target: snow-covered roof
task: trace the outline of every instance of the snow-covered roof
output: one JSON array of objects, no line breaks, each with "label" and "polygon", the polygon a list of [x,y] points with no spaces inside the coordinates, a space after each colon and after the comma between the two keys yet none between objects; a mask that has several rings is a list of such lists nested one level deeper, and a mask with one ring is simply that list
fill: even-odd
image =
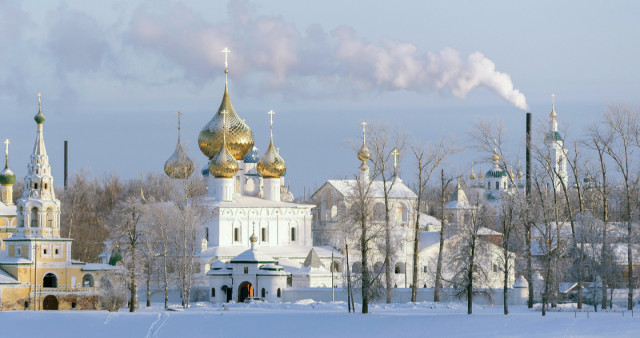
[{"label": "snow-covered roof", "polygon": [[240,208],[250,207],[254,208],[259,207],[279,207],[294,208],[311,209],[317,206],[310,204],[303,204],[279,201],[272,201],[256,197],[240,195],[234,195],[232,201],[223,201],[217,200],[209,195],[205,195],[198,198],[195,202],[197,204],[205,204],[209,207]]},{"label": "snow-covered roof", "polygon": [[0,216],[16,216],[16,206],[14,205],[8,206],[0,202]]},{"label": "snow-covered roof", "polygon": [[480,227],[479,226],[477,235],[490,236],[495,236],[502,235],[500,232],[492,230],[488,228],[484,227]]},{"label": "snow-covered roof", "polygon": [[439,243],[440,237],[440,232],[429,231],[429,232],[424,231],[419,233],[419,251],[432,245]]},{"label": "snow-covered roof", "polygon": [[304,267],[308,267],[317,268],[324,267],[317,254],[313,248],[312,248],[306,258],[303,264]]},{"label": "snow-covered roof", "polygon": [[[406,186],[402,180],[398,178],[394,183],[389,194],[389,198],[400,198],[413,199],[418,197],[411,189]],[[353,194],[353,190],[356,185],[356,180],[328,180],[327,183],[333,186],[338,192],[344,196],[350,196]],[[384,194],[383,181],[372,181],[371,196],[375,198],[383,198]],[[392,182],[387,182],[388,186]]]},{"label": "snow-covered roof", "polygon": [[284,268],[275,264],[267,264],[260,267],[258,275],[264,275],[285,276],[290,274],[284,270]]},{"label": "snow-covered roof", "polygon": [[421,212],[420,217],[420,227],[424,227],[428,225],[432,225],[441,226],[441,221],[438,219],[430,215]]},{"label": "snow-covered roof", "polygon": [[4,270],[0,269],[0,284],[20,284],[20,282]]},{"label": "snow-covered roof", "polygon": [[[330,258],[333,250],[334,257],[339,258],[344,257],[341,253],[330,246],[263,246],[257,245],[257,248],[264,254],[274,258],[279,261],[283,258],[293,258],[302,260],[307,256],[312,247],[313,247],[320,258]],[[235,257],[248,249],[246,246],[218,246],[214,247],[211,247],[200,253],[200,256],[204,258],[212,258],[225,259]]]},{"label": "snow-covered roof", "polygon": [[274,258],[261,252],[258,248],[253,248],[255,249],[250,249],[232,258],[231,261],[232,264],[239,263],[275,263],[276,261]]},{"label": "snow-covered roof", "polygon": [[0,264],[7,264],[11,265],[16,264],[32,264],[34,263],[30,260],[22,257],[1,257],[0,260]]},{"label": "snow-covered roof", "polygon": [[87,263],[80,269],[83,271],[107,271],[115,269],[115,267],[111,265],[107,264],[97,263]]},{"label": "snow-covered roof", "polygon": [[512,286],[514,288],[528,288],[529,284],[525,278],[523,277],[525,276],[520,275]]},{"label": "snow-covered roof", "polygon": [[445,205],[445,209],[463,209],[470,208],[470,204],[466,195],[459,183],[456,188],[456,189],[450,197],[449,201]]}]

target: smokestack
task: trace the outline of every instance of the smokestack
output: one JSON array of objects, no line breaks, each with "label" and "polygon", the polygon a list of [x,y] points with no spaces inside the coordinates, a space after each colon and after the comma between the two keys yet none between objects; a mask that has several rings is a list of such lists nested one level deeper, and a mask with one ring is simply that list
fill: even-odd
[{"label": "smokestack", "polygon": [[64,142],[64,189],[66,189],[68,184],[68,142],[66,139]]},{"label": "smokestack", "polygon": [[526,115],[526,196],[528,201],[530,201],[531,193],[531,116],[532,116],[530,112],[527,112]]}]

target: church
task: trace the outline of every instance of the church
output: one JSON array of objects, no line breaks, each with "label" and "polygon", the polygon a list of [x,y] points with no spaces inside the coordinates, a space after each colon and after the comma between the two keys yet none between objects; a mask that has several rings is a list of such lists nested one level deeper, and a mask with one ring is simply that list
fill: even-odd
[{"label": "church", "polygon": [[[205,208],[209,214],[203,228],[202,248],[199,256],[208,280],[210,301],[242,301],[248,297],[264,297],[272,301],[280,301],[284,289],[295,285],[307,287],[318,286],[331,287],[329,266],[342,265],[342,254],[328,246],[314,246],[311,225],[314,205],[295,203],[292,195],[285,185],[286,164],[274,142],[274,111],[269,111],[270,139],[265,152],[261,154],[255,143],[254,134],[245,121],[239,116],[231,102],[228,87],[228,51],[225,47],[225,85],[221,104],[211,120],[203,127],[198,137],[199,148],[208,160],[208,165],[202,170],[207,186],[207,195],[195,198],[192,202]],[[179,139],[176,150],[165,165],[165,174],[176,179],[184,179],[191,174],[193,163],[183,152]]]},{"label": "church", "polygon": [[24,193],[14,206],[13,201],[13,185],[17,179],[15,175],[8,167],[8,151],[9,141],[5,140],[5,168],[0,174],[0,183],[2,187],[2,199],[0,209],[0,310],[47,310],[70,309],[100,309],[100,277],[112,269],[110,265],[85,263],[71,258],[72,239],[60,237],[60,212],[61,204],[55,195],[53,179],[44,141],[43,127],[45,118],[41,108],[41,100],[39,94],[39,108],[35,120],[37,127],[36,140],[24,180]]}]

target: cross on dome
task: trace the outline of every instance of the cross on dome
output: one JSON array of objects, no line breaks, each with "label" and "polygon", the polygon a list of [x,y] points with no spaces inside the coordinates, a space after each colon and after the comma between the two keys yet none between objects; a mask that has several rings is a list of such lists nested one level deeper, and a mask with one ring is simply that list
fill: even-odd
[{"label": "cross on dome", "polygon": [[231,51],[227,48],[229,47],[225,47],[222,51],[225,55],[225,69],[228,68],[228,55]]},{"label": "cross on dome", "polygon": [[180,138],[181,122],[181,116],[183,113],[182,114],[179,110],[177,113],[178,117],[178,135],[179,133],[178,137]]},{"label": "cross on dome", "polygon": [[396,149],[398,148],[394,149],[392,153],[391,153],[394,157],[394,168],[397,168],[397,160],[400,154],[400,152]]},{"label": "cross on dome", "polygon": [[7,157],[9,153],[9,145],[10,143],[9,139],[6,139],[4,142],[5,146],[5,151]]},{"label": "cross on dome", "polygon": [[37,94],[38,98],[39,106],[39,111],[41,111],[41,100],[42,94],[40,93]]}]

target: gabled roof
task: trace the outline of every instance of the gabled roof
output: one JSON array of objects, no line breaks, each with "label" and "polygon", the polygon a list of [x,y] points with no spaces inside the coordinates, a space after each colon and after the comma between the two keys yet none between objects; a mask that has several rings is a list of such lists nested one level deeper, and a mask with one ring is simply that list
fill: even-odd
[{"label": "gabled roof", "polygon": [[272,263],[276,263],[276,261],[273,257],[263,254],[257,249],[250,249],[243,252],[229,261],[232,263],[254,263],[263,264]]},{"label": "gabled roof", "polygon": [[445,206],[446,209],[457,209],[470,208],[469,202],[467,197],[465,193],[460,184],[457,184],[456,190],[454,192],[451,196],[448,203]]},{"label": "gabled roof", "polygon": [[[391,198],[397,198],[414,199],[418,197],[411,189],[407,187],[401,179],[397,178],[394,183],[388,196]],[[329,180],[322,186],[329,185],[333,187],[344,197],[353,195],[353,190],[356,185],[357,180]],[[384,198],[384,187],[382,181],[372,181],[371,196],[375,198]],[[322,187],[314,193],[314,195],[322,189]],[[391,185],[393,182],[387,182],[387,185]]]}]

